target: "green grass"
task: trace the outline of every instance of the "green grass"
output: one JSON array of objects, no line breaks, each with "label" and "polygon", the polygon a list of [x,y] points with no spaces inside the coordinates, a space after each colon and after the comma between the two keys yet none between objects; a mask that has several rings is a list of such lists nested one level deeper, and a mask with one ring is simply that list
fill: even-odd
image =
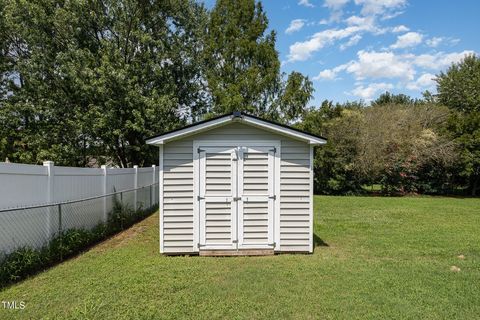
[{"label": "green grass", "polygon": [[[0,300],[26,301],[25,310],[4,310],[0,303],[0,319],[22,318],[77,319],[245,318],[340,319],[478,319],[480,312],[480,199],[436,198],[411,197],[403,198],[361,197],[316,197],[315,206],[316,219],[315,230],[318,245],[313,255],[280,255],[268,257],[207,258],[203,257],[165,257],[158,254],[158,235],[157,214],[128,230],[77,257],[0,292]],[[453,265],[461,268],[460,272],[449,271]],[[461,253],[466,257],[462,260],[458,258]]]},{"label": "green grass", "polygon": [[371,185],[363,185],[362,187],[365,191],[370,192],[380,192],[382,189],[382,185],[380,184],[373,184]]}]

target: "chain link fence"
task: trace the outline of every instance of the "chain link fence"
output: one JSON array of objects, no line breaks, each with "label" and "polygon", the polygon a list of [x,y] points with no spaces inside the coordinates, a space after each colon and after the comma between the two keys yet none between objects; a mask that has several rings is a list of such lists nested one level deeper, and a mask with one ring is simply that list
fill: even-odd
[{"label": "chain link fence", "polygon": [[8,254],[20,248],[28,247],[34,249],[40,249],[48,244],[53,239],[66,231],[73,229],[91,230],[100,224],[108,222],[114,212],[116,205],[128,210],[123,211],[133,215],[139,212],[155,209],[159,201],[158,182],[153,184],[133,189],[118,191],[109,194],[70,201],[66,201],[57,203],[24,207],[3,209],[0,210],[0,262],[4,259]]}]

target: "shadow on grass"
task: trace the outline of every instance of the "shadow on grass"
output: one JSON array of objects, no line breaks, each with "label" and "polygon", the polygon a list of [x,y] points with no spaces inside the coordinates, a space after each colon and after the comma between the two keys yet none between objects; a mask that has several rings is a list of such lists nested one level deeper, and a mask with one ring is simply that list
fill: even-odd
[{"label": "shadow on grass", "polygon": [[320,246],[328,247],[329,246],[328,243],[324,242],[319,236],[318,238],[318,235],[314,233],[313,236],[314,245],[315,247]]}]

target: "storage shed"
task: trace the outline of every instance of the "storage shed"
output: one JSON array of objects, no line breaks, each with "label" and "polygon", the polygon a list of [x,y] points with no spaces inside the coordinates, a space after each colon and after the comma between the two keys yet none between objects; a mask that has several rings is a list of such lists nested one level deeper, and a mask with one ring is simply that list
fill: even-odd
[{"label": "storage shed", "polygon": [[208,255],[271,254],[275,252],[313,252],[313,146],[327,143],[325,139],[290,127],[269,121],[241,112],[232,113],[200,122],[147,139],[147,143],[159,146],[160,202],[159,206],[160,240],[160,252],[167,254],[193,254]]}]

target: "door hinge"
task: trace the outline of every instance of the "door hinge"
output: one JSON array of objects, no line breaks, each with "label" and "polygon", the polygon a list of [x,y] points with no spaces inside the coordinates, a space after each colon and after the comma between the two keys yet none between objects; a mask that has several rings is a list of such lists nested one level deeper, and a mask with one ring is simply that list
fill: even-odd
[{"label": "door hinge", "polygon": [[269,196],[269,200],[270,199],[276,200],[276,195],[272,195],[274,196]]},{"label": "door hinge", "polygon": [[205,199],[204,197],[198,196],[197,197],[197,201],[199,201]]},{"label": "door hinge", "polygon": [[276,153],[276,147],[273,147],[275,148],[268,150],[274,153]]},{"label": "door hinge", "polygon": [[200,153],[205,151],[205,150],[198,148],[197,147],[197,152]]}]

